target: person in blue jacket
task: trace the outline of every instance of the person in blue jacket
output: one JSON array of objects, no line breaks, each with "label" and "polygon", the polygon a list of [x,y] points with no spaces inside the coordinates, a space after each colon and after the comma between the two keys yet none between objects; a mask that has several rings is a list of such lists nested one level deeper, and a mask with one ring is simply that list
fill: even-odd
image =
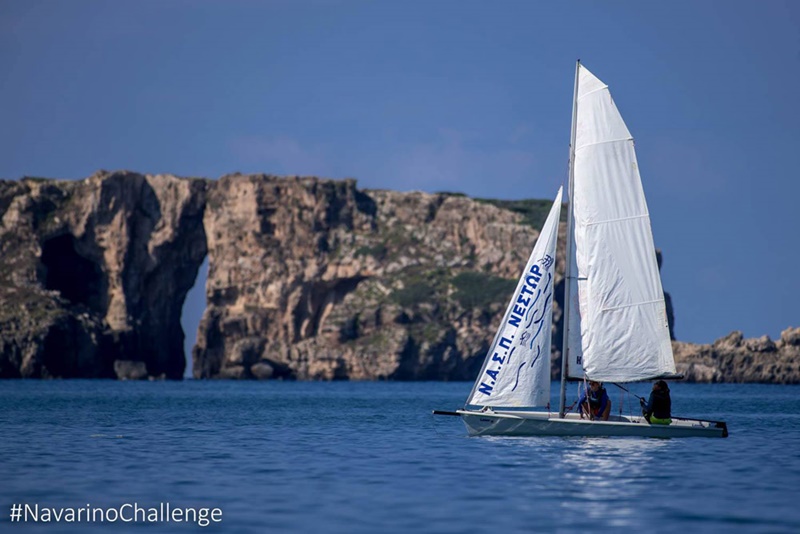
[{"label": "person in blue jacket", "polygon": [[671,404],[670,391],[665,380],[660,380],[654,383],[651,393],[647,402],[642,398],[640,402],[645,419],[651,424],[662,424],[667,425],[671,424]]},{"label": "person in blue jacket", "polygon": [[607,421],[609,417],[611,406],[611,401],[605,389],[600,382],[589,380],[589,389],[581,397],[578,402],[580,409],[581,418],[587,417],[591,420],[599,420]]}]

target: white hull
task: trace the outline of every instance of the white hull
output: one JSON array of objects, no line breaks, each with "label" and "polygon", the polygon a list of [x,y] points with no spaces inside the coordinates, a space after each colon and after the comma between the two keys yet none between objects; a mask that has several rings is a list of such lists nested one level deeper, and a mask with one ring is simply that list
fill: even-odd
[{"label": "white hull", "polygon": [[564,418],[559,418],[557,413],[537,412],[513,412],[491,411],[483,412],[460,410],[454,412],[461,416],[471,436],[622,436],[651,437],[660,438],[687,437],[727,437],[727,429],[722,422],[674,419],[671,425],[650,425],[643,417],[613,416],[607,421],[591,421],[581,418],[576,414],[569,414]]}]

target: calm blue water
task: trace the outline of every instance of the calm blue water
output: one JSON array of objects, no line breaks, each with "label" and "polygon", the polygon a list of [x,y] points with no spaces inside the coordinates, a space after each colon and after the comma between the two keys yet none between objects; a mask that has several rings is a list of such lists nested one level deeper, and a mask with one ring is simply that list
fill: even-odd
[{"label": "calm blue water", "polygon": [[[191,381],[179,382],[49,381],[0,381],[0,531],[78,532],[100,530],[150,532],[202,530],[245,532],[521,532],[635,529],[656,532],[693,531],[800,532],[800,386],[672,384],[674,413],[728,420],[729,439],[529,438],[468,438],[459,418],[430,416],[431,408],[459,408],[472,385],[464,383],[332,383]],[[8,523],[12,502],[58,507],[117,506],[127,502],[150,508],[163,501],[176,506],[221,507],[222,523],[204,529],[188,524],[39,525]],[[616,413],[621,392],[610,390]],[[640,383],[634,391],[643,395],[650,387]]]}]

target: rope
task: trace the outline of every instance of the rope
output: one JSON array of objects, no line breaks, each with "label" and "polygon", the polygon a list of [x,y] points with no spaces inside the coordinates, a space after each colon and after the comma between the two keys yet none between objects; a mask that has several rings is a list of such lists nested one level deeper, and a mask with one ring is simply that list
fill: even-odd
[{"label": "rope", "polygon": [[630,397],[630,393],[626,393],[626,398],[628,406],[627,407],[628,411],[627,415],[630,421],[631,420],[632,422],[633,414],[633,410],[632,405],[633,407]]},{"label": "rope", "polygon": [[618,384],[614,383],[613,385],[617,386],[617,387],[635,397],[640,400],[640,404],[642,404],[642,402],[646,402],[645,398],[635,394],[631,392],[626,388]]},{"label": "rope", "polygon": [[567,413],[571,413],[575,406],[578,402],[580,398],[580,382],[578,382],[577,385],[577,396],[575,400],[570,406],[566,407],[565,408],[565,417]]},{"label": "rope", "polygon": [[636,397],[637,399],[644,400],[644,398],[637,395],[631,392],[626,388],[616,383],[611,383],[614,385],[624,391]]},{"label": "rope", "polygon": [[[589,387],[586,375],[584,373],[583,380],[584,392],[586,396],[586,403],[588,412],[587,417],[591,421],[591,409],[589,401],[589,394],[588,396]],[[583,407],[581,404],[579,407],[579,413],[582,419],[583,413]],[[580,395],[579,398],[580,400]]]}]

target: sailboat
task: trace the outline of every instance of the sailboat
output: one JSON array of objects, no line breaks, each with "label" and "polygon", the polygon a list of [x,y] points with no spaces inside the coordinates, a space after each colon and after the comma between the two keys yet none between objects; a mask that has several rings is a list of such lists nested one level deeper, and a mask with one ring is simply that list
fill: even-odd
[{"label": "sailboat", "polygon": [[671,424],[652,424],[639,415],[610,415],[608,420],[590,420],[566,408],[566,384],[568,380],[590,380],[615,384],[660,379],[681,378],[676,374],[664,299],[649,217],[636,158],[633,139],[615,105],[608,87],[578,61],[576,67],[570,149],[569,188],[562,366],[559,410],[550,411],[550,344],[554,290],[555,255],[562,190],[557,195],[463,409],[453,411],[433,410],[435,415],[461,416],[470,435],[549,436],[727,437],[725,422],[673,417]]}]

